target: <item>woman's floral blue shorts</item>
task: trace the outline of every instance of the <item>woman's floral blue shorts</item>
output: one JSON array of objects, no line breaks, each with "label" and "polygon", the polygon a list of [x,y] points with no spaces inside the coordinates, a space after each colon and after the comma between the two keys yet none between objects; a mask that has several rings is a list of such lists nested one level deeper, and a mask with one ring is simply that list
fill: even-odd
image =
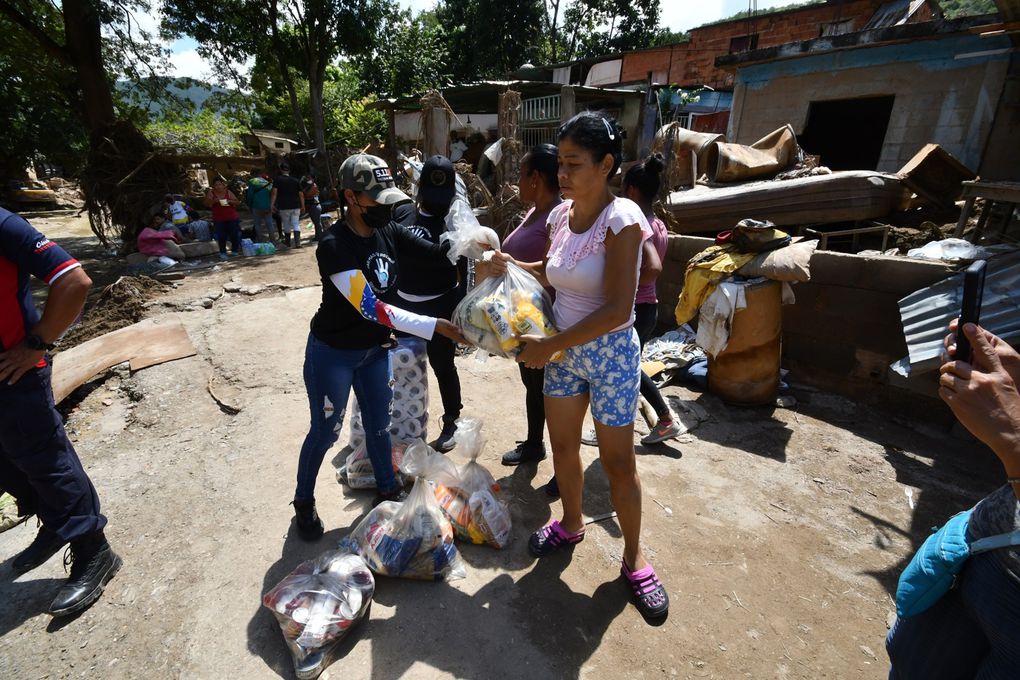
[{"label": "woman's floral blue shorts", "polygon": [[551,397],[571,397],[590,392],[590,407],[593,418],[600,423],[613,427],[620,427],[633,423],[638,405],[640,381],[640,344],[636,333],[632,327],[606,334],[584,344],[568,348],[562,360],[545,365],[544,395]]}]

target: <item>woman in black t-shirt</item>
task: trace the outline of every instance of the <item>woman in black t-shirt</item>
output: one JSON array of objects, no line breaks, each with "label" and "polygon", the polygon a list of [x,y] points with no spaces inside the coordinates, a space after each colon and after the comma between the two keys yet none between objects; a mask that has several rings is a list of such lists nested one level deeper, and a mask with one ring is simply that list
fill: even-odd
[{"label": "woman in black t-shirt", "polygon": [[456,342],[465,341],[451,321],[416,314],[388,305],[381,300],[399,281],[398,252],[404,250],[423,261],[448,266],[448,242],[438,246],[417,237],[391,219],[392,205],[410,200],[395,187],[390,170],[382,159],[361,153],[346,160],[340,170],[344,218],[324,234],[315,253],[323,285],[322,304],[312,320],[303,371],[311,414],[311,428],[301,448],[294,503],[298,532],[305,540],[317,540],[325,530],[315,510],[314,493],[315,480],[326,451],[338,438],[349,393],[353,387],[361,409],[367,451],[379,490],[375,502],[404,499],[405,495],[393,473],[391,458],[392,447],[388,428],[391,397],[389,350],[394,344],[392,331],[398,330],[430,340],[435,332]]}]

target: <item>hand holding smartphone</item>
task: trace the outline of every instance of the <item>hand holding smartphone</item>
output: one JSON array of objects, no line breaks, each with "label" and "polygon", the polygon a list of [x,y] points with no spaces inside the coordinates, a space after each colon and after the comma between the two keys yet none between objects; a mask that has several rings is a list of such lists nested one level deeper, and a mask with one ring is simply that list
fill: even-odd
[{"label": "hand holding smartphone", "polygon": [[962,306],[956,333],[956,347],[955,356],[956,360],[972,363],[972,347],[963,330],[965,324],[972,323],[976,325],[979,323],[985,278],[986,264],[985,260],[980,260],[970,265],[964,272],[964,288]]}]

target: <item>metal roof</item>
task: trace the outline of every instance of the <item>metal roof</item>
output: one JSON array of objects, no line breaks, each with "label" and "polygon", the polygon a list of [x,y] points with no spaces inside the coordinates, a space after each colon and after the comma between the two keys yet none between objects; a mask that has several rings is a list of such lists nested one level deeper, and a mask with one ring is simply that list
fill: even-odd
[{"label": "metal roof", "polygon": [[[916,292],[898,301],[909,356],[891,365],[894,371],[905,377],[937,369],[942,362],[943,341],[948,332],[948,323],[959,315],[962,299],[963,273],[961,272]],[[1020,251],[1010,247],[1009,251],[989,257],[979,324],[1013,345],[1020,340]]]}]

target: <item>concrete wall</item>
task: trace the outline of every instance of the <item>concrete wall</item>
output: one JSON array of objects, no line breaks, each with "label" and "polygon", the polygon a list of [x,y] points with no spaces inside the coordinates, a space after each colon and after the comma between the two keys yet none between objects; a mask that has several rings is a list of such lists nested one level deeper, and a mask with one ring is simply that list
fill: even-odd
[{"label": "concrete wall", "polygon": [[[811,282],[792,285],[798,302],[783,309],[783,368],[790,369],[793,384],[808,384],[848,396],[907,401],[936,397],[935,381],[932,374],[906,381],[888,369],[889,364],[907,355],[897,302],[908,294],[939,281],[953,273],[952,268],[939,263],[888,257],[866,257],[830,252],[817,252],[811,260]],[[671,234],[662,274],[658,280],[659,322],[667,327],[675,327],[673,311],[682,288],[685,269],[692,256],[712,244],[711,239]]]},{"label": "concrete wall", "polygon": [[1009,46],[1009,39],[983,39],[976,36],[955,34],[943,38],[880,46],[863,46],[738,68],[728,139],[741,143],[751,143],[788,122],[798,134],[803,132],[810,102],[892,94],[895,98],[878,170],[895,172],[927,142],[939,143],[969,168],[979,169],[1005,81],[1010,54],[988,54]]},{"label": "concrete wall", "polygon": [[[690,87],[708,85],[716,89],[731,89],[734,84],[734,74],[715,67],[715,57],[728,54],[731,38],[758,33],[758,49],[818,38],[822,24],[847,20],[852,20],[854,32],[863,29],[875,12],[887,0],[848,0],[841,2],[809,6],[780,13],[758,15],[754,20],[743,19],[699,27],[691,30],[689,42],[662,48],[624,54],[620,81],[625,83],[645,80],[649,72],[668,71],[668,82]],[[926,8],[915,19],[919,20],[931,17]]]}]

